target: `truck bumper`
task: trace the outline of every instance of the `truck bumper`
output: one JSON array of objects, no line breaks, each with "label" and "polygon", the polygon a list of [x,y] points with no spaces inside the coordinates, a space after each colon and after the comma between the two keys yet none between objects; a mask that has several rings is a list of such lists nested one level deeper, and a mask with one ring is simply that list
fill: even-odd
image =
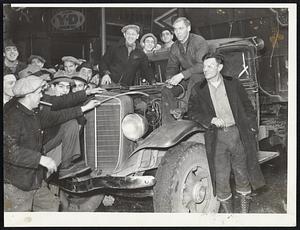
[{"label": "truck bumper", "polygon": [[84,193],[100,189],[134,189],[145,188],[150,187],[154,185],[156,181],[153,176],[132,176],[122,177],[102,176],[96,177],[90,177],[76,178],[68,179],[60,181],[59,186],[62,189],[68,192],[75,193]]}]

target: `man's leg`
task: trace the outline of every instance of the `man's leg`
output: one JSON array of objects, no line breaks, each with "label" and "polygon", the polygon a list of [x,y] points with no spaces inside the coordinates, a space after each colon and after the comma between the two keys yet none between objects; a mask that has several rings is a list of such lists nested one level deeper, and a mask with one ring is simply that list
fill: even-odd
[{"label": "man's leg", "polygon": [[241,141],[238,129],[235,126],[234,131],[231,135],[233,139],[230,152],[232,153],[231,158],[232,166],[234,174],[236,187],[236,190],[240,197],[241,207],[241,212],[243,213],[247,213],[249,208],[250,200],[251,189],[248,177],[248,172],[247,167],[246,156],[243,145]]},{"label": "man's leg", "polygon": [[[171,88],[163,87],[161,92],[161,96],[162,104],[161,102],[162,118],[162,124],[165,124],[171,122],[175,120],[173,116],[171,115],[170,111],[175,109],[179,107],[178,106],[177,97],[184,92],[181,86],[174,86]],[[180,83],[186,90],[187,85],[187,81],[183,81]]]},{"label": "man's leg", "polygon": [[24,191],[10,184],[4,184],[4,211],[9,212],[32,212],[33,198],[36,191],[37,190],[28,191]]},{"label": "man's leg", "polygon": [[51,191],[48,187],[47,183],[44,181],[43,180],[41,188],[38,189],[34,195],[33,202],[33,211],[37,212],[38,211],[51,211],[58,212],[59,210],[59,203],[60,205],[59,197]]},{"label": "man's leg", "polygon": [[230,185],[230,174],[231,170],[230,161],[230,154],[227,150],[227,145],[225,139],[226,141],[226,135],[222,130],[218,130],[217,134],[216,145],[214,162],[216,177],[216,194],[218,199],[221,203],[221,205],[226,213],[231,213],[233,212],[232,201],[232,195]]},{"label": "man's leg", "polygon": [[52,139],[43,147],[46,152],[56,147],[62,143],[61,165],[59,171],[59,179],[65,179],[63,178],[74,176],[79,173],[89,170],[89,167],[86,166],[84,162],[79,162],[78,164],[74,164],[74,160],[75,160],[81,156],[80,148],[79,131],[79,125],[75,119],[62,124],[57,135]]}]

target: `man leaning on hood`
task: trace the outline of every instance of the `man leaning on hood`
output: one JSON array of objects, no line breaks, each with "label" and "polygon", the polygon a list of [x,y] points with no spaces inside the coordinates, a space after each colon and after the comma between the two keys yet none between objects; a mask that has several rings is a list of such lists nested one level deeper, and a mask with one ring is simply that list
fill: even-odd
[{"label": "man leaning on hood", "polygon": [[101,64],[100,65],[103,76],[101,81],[101,85],[105,85],[113,83],[118,84],[129,86],[134,85],[135,78],[138,71],[141,71],[142,77],[146,79],[150,84],[153,79],[153,72],[149,66],[148,59],[137,40],[139,36],[140,28],[136,25],[126,25],[121,30],[124,36],[119,42],[118,44],[108,49],[102,58]]}]

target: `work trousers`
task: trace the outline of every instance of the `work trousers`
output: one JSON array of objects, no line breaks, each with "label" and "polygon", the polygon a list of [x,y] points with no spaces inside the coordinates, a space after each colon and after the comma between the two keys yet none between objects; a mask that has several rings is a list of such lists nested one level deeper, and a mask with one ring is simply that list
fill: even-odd
[{"label": "work trousers", "polygon": [[238,128],[234,125],[226,128],[222,128],[218,129],[217,133],[215,154],[214,163],[216,175],[216,192],[217,196],[220,201],[224,201],[228,199],[232,196],[230,184],[230,178],[231,170],[233,170],[237,192],[245,195],[251,193],[251,189],[248,177],[247,164],[246,160],[246,156],[242,142],[240,136]]},{"label": "work trousers", "polygon": [[[55,160],[57,164],[57,167],[61,162],[61,168],[68,168],[74,160],[80,157],[81,153],[80,149],[79,130],[80,129],[77,120],[74,119],[69,121],[62,124],[56,136],[45,144],[44,146],[44,150],[47,154],[47,155]],[[59,145],[61,145],[61,156],[59,156],[60,151],[57,151]]]},{"label": "work trousers", "polygon": [[60,202],[58,196],[53,192],[45,181],[43,181],[41,186],[39,189],[28,191],[24,191],[11,184],[4,184],[4,211],[9,212],[18,212],[45,211],[49,212],[50,211],[58,211]]}]

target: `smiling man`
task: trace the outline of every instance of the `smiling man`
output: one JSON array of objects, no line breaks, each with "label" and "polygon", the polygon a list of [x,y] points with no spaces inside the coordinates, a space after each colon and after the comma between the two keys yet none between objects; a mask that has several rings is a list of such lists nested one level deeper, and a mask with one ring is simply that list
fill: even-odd
[{"label": "smiling man", "polygon": [[3,61],[3,65],[5,71],[8,71],[6,69],[10,70],[13,73],[18,77],[17,75],[22,69],[26,68],[26,64],[22,62],[18,61],[19,52],[16,45],[10,40],[8,40],[4,42],[3,57],[4,57]]},{"label": "smiling man", "polygon": [[129,86],[134,85],[134,84],[138,70],[140,70],[142,74],[142,77],[147,79],[150,84],[153,78],[153,73],[149,66],[148,59],[137,40],[139,37],[140,28],[136,25],[126,25],[120,30],[123,34],[124,38],[122,38],[116,46],[109,48],[102,58],[100,66],[103,76],[101,82],[102,85],[105,85],[113,83]]},{"label": "smiling man", "polygon": [[[204,78],[203,74],[203,63],[202,58],[208,51],[208,43],[202,36],[191,33],[191,23],[186,17],[178,17],[173,23],[174,32],[177,40],[171,47],[168,63],[166,69],[166,81],[170,86],[170,88],[164,88],[162,92],[162,123],[164,124],[173,121],[174,119],[170,113],[177,108],[177,104],[176,97],[183,93],[183,88],[188,91],[185,95],[187,101],[190,93],[191,87],[197,82]],[[186,106],[182,108],[182,113],[186,112]]]}]

